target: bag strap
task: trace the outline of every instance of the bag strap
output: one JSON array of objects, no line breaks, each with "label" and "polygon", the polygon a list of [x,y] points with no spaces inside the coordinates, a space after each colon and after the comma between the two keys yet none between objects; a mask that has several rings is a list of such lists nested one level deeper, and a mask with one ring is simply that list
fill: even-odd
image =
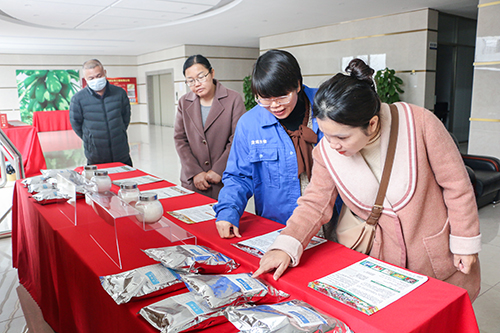
[{"label": "bag strap", "polygon": [[390,176],[392,169],[395,153],[396,144],[398,135],[398,129],[399,117],[398,113],[397,108],[394,104],[390,104],[391,116],[391,125],[389,142],[387,154],[382,176],[380,183],[378,192],[375,203],[373,207],[370,215],[366,221],[366,223],[372,225],[376,225],[381,214],[383,209],[383,203],[387,189]]}]

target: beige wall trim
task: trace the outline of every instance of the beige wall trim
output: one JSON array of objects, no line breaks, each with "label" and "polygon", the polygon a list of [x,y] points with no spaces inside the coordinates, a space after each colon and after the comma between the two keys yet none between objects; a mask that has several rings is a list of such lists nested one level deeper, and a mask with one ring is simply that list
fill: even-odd
[{"label": "beige wall trim", "polygon": [[[436,72],[436,70],[403,70],[401,71],[396,71],[396,73],[423,73],[432,72]],[[338,74],[336,73],[326,73],[324,74],[302,74],[303,77],[314,77],[331,76]]]},{"label": "beige wall trim", "polygon": [[188,57],[184,56],[180,56],[182,57],[178,57],[172,58],[164,59],[156,61],[148,62],[137,64],[138,67],[143,66],[154,64],[162,63],[166,62],[171,61],[182,59],[186,59]]},{"label": "beige wall trim", "polygon": [[[250,60],[254,61],[258,58],[253,58],[241,57],[243,58],[237,57],[221,57],[205,56],[210,60],[216,59],[221,60]],[[190,56],[183,56],[179,57],[171,58],[157,61],[150,62],[138,64],[137,66],[142,66],[154,64],[161,63],[168,61],[172,61],[182,59],[186,59]]]},{"label": "beige wall trim", "polygon": [[[311,29],[319,29],[327,27],[329,27],[337,25],[342,25],[350,23],[369,20],[381,18],[386,17],[399,15],[403,14],[416,12],[424,10],[434,10],[429,8],[428,8],[424,8],[422,9],[418,9],[400,13],[387,14],[376,16],[357,19],[346,21],[341,22],[333,24],[328,24],[320,26]],[[261,37],[261,38],[272,37],[284,34],[285,33],[277,33],[279,34],[274,34]],[[294,31],[290,31],[286,33],[294,33],[302,30],[296,30]]]},{"label": "beige wall trim", "polygon": [[499,5],[500,3],[500,1],[496,1],[487,3],[481,4],[479,4],[478,7],[479,8],[495,5]]},{"label": "beige wall trim", "polygon": [[148,125],[148,123],[146,122],[131,122],[130,125],[138,125],[139,124]]},{"label": "beige wall trim", "polygon": [[437,70],[424,69],[422,70],[405,70],[395,71],[395,73],[435,73],[436,71]]},{"label": "beige wall trim", "polygon": [[[433,29],[418,29],[414,30],[405,31],[390,33],[370,35],[339,39],[323,41],[319,42],[299,44],[287,46],[280,46],[279,49],[286,49],[300,47],[318,45],[331,43],[348,41],[353,40],[372,38],[388,36],[397,35],[407,34],[411,33],[422,32],[437,31]],[[260,52],[265,52],[271,49],[264,49]]]},{"label": "beige wall trim", "polygon": [[473,66],[478,66],[495,65],[500,65],[500,61],[496,61],[492,62],[475,62],[474,61]]},{"label": "beige wall trim", "polygon": [[469,118],[470,121],[488,122],[500,122],[500,119],[496,119],[480,118]]}]

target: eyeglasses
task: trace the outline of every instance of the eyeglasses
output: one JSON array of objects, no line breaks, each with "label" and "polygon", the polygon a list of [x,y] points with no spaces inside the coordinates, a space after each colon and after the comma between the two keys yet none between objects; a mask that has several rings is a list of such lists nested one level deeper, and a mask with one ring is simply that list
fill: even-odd
[{"label": "eyeglasses", "polygon": [[273,98],[259,98],[255,97],[255,100],[259,106],[267,108],[267,107],[271,107],[271,106],[274,102],[279,106],[288,105],[291,101],[292,93],[294,92],[290,92],[290,93],[284,96]]},{"label": "eyeglasses", "polygon": [[195,82],[201,83],[206,82],[207,78],[207,76],[211,73],[210,70],[207,74],[203,74],[199,75],[196,79],[189,79],[184,82],[190,87],[195,85],[197,83]]}]

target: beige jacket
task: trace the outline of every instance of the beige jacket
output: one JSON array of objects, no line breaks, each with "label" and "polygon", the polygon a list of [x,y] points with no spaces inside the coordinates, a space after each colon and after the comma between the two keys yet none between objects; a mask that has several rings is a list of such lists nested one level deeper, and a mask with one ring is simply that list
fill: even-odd
[{"label": "beige jacket", "polygon": [[[473,189],[458,149],[442,123],[429,110],[404,103],[396,103],[399,114],[399,132],[393,168],[384,204],[384,209],[378,224],[373,248],[370,255],[385,261],[456,285],[467,289],[472,300],[476,299],[480,286],[480,276],[479,263],[468,276],[457,271],[453,263],[453,254],[475,254],[481,250],[478,215]],[[357,215],[364,219],[368,217],[379,187],[378,182],[359,152],[351,157],[339,155],[324,138],[313,151],[314,161],[312,180],[305,193],[298,201],[299,206],[295,210],[286,227],[273,245],[272,249],[282,249],[291,256],[293,265],[297,265],[304,248],[324,223],[328,222],[336,198],[339,193],[345,204]],[[391,118],[388,104],[381,104],[381,165],[383,169],[388,145]]]}]

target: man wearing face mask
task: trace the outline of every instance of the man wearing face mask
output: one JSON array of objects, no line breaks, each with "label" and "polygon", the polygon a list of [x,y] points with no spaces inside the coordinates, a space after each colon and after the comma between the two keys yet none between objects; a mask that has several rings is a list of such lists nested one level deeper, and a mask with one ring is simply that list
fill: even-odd
[{"label": "man wearing face mask", "polygon": [[70,105],[70,120],[73,130],[83,140],[86,159],[88,165],[115,162],[120,162],[132,166],[132,162],[129,152],[127,130],[131,115],[129,99],[124,89],[110,84],[106,78],[106,73],[101,62],[96,59],[92,59],[83,63],[83,74],[88,85],[72,97]]}]

